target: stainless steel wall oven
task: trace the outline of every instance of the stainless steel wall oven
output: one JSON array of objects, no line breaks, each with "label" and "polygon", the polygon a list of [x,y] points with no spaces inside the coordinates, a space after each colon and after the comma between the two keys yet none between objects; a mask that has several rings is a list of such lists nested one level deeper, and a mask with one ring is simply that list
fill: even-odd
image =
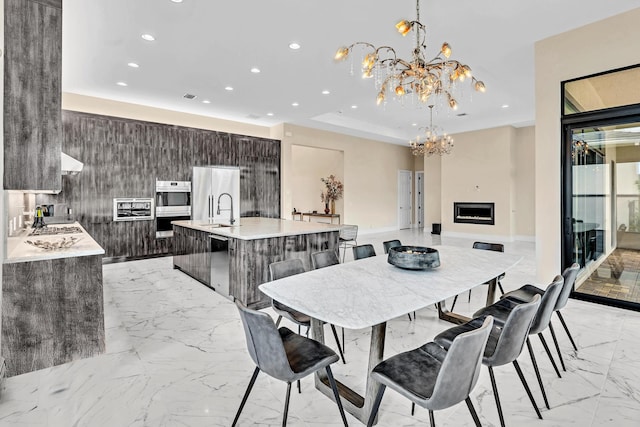
[{"label": "stainless steel wall oven", "polygon": [[174,236],[171,221],[182,220],[188,220],[191,216],[191,181],[162,181],[156,180],[156,219],[157,223],[156,230],[156,238],[166,238]]}]

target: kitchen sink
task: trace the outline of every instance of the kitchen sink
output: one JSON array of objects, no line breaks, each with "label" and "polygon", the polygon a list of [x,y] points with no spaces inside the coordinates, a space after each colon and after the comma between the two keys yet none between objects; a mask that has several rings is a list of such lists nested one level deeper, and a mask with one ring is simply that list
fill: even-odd
[{"label": "kitchen sink", "polygon": [[203,224],[198,224],[198,226],[210,228],[225,228],[236,227],[240,225],[234,225],[218,223],[201,223]]}]

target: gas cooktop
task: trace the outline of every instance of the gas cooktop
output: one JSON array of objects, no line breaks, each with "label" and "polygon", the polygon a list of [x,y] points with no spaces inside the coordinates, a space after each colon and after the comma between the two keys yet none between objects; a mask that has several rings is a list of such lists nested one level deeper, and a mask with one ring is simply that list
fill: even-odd
[{"label": "gas cooktop", "polygon": [[27,236],[48,235],[57,235],[68,234],[83,233],[83,229],[77,226],[61,227],[45,226],[45,227],[33,229]]}]

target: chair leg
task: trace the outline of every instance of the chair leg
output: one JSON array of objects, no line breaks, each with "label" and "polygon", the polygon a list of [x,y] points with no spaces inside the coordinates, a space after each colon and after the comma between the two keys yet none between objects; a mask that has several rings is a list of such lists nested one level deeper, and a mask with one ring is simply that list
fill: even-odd
[{"label": "chair leg", "polygon": [[562,378],[559,370],[551,353],[544,337],[541,331],[538,335],[549,358],[558,377]]},{"label": "chair leg", "polygon": [[278,328],[280,323],[282,319],[282,315],[279,315],[276,322],[276,328]]},{"label": "chair leg", "polygon": [[297,380],[297,386],[299,394],[301,394],[301,381],[299,380]]},{"label": "chair leg", "polygon": [[503,288],[500,282],[498,280],[497,285],[498,283],[498,287],[502,295],[506,294],[505,293]]},{"label": "chair leg", "polygon": [[550,409],[543,383],[540,374],[539,370],[529,338],[526,340],[527,346],[534,369],[543,397],[544,402],[547,409]]},{"label": "chair leg", "polygon": [[341,328],[342,336],[342,349],[344,353],[346,353],[345,338],[344,328]]},{"label": "chair leg", "polygon": [[429,410],[429,414],[430,424],[431,427],[436,427],[435,425],[435,421],[433,411],[431,410]]},{"label": "chair leg", "polygon": [[561,322],[564,329],[568,336],[575,351],[578,351],[577,347],[571,334],[560,311],[559,310],[555,312],[558,316]]},{"label": "chair leg", "polygon": [[290,382],[287,382],[287,389],[285,403],[283,419],[283,424],[281,426],[286,427],[286,423],[287,421],[289,404],[290,400],[291,384]]},{"label": "chair leg", "polygon": [[415,410],[415,404],[416,403],[412,402],[411,407],[411,415],[414,416]]},{"label": "chair leg", "polygon": [[369,427],[373,426],[374,421],[378,412],[380,404],[384,394],[386,387],[385,385],[381,384],[380,383],[380,388],[376,396],[370,415],[369,419],[367,423],[367,427]]},{"label": "chair leg", "polygon": [[261,370],[257,367],[256,367],[253,374],[249,384],[241,402],[240,406],[233,421],[232,426],[233,427],[235,426],[243,409],[246,402],[254,384],[258,375],[260,371]]},{"label": "chair leg", "polygon": [[348,425],[344,411],[340,396],[337,387],[336,383],[331,370],[329,366],[327,366],[326,369],[327,376],[329,380],[339,411],[345,427],[348,427]]},{"label": "chair leg", "polygon": [[558,341],[553,327],[550,321],[549,326],[549,327],[555,347],[561,363],[562,368],[566,373],[566,369],[560,349]]},{"label": "chair leg", "polygon": [[465,400],[465,401],[473,419],[476,426],[477,427],[481,427],[481,424],[476,411],[469,397],[468,396]]},{"label": "chair leg", "polygon": [[471,299],[471,294],[472,290],[470,289],[468,292],[468,303],[470,303]]},{"label": "chair leg", "polygon": [[450,311],[453,311],[456,303],[457,301],[458,296],[457,294],[454,298]]},{"label": "chair leg", "polygon": [[520,367],[516,359],[515,361],[514,359],[513,364],[520,379],[530,400],[539,419],[543,419],[536,402],[528,385]]},{"label": "chair leg", "polygon": [[340,355],[344,365],[345,364],[346,364],[345,358],[344,357],[342,348],[335,326],[332,324],[330,324],[330,326],[332,330],[339,352]]},{"label": "chair leg", "polygon": [[412,321],[412,318],[410,313],[407,313],[409,320],[410,321]]},{"label": "chair leg", "polygon": [[497,408],[501,427],[505,427],[504,417],[500,401],[496,383],[494,374],[492,366],[488,366],[492,387]]}]

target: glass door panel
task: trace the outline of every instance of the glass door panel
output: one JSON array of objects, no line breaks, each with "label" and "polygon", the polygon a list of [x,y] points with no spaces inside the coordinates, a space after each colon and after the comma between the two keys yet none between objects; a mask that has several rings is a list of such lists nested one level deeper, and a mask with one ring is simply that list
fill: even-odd
[{"label": "glass door panel", "polygon": [[627,303],[640,304],[640,122],[624,124],[570,127],[571,159],[571,243],[564,249],[570,252],[572,262],[580,263],[582,270],[574,292],[599,299],[623,301]]}]

